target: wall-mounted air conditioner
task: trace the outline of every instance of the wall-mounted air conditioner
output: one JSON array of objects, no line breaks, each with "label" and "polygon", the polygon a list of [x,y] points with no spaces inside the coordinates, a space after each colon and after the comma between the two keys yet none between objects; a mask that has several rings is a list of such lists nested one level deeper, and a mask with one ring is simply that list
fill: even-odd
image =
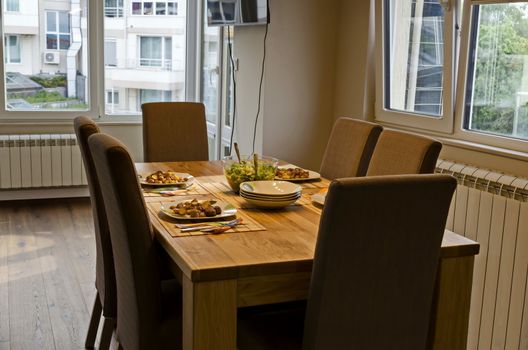
[{"label": "wall-mounted air conditioner", "polygon": [[47,51],[45,52],[44,53],[44,63],[47,64],[58,65],[60,62],[60,56],[59,52],[51,51]]}]

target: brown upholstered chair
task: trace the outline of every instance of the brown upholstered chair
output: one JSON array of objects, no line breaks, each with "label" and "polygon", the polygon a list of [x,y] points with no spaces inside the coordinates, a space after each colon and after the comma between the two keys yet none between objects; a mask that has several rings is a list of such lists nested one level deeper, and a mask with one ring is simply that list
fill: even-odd
[{"label": "brown upholstered chair", "polygon": [[407,174],[417,174],[434,173],[437,160],[443,144],[433,139],[404,132],[392,130],[385,130],[381,133],[371,158],[367,173],[367,176]]},{"label": "brown upholstered chair", "polygon": [[365,176],[371,156],[379,136],[382,130],[382,126],[372,123],[349,118],[339,118],[335,123],[332,130],[321,165],[320,172],[322,176],[328,179],[333,179],[347,177]]},{"label": "brown upholstered chair", "polygon": [[74,121],[74,127],[85,167],[92,207],[95,231],[96,251],[96,278],[95,283],[97,292],[92,312],[89,326],[85,343],[85,348],[93,348],[96,339],[101,313],[104,317],[104,321],[99,348],[102,349],[108,349],[110,344],[112,334],[115,327],[115,323],[117,312],[117,299],[113,257],[110,236],[101,190],[96,175],[92,157],[89,151],[87,141],[90,135],[101,132],[98,127],[89,117],[77,117]]},{"label": "brown upholstered chair", "polygon": [[[304,331],[303,349],[422,349],[427,346],[430,315],[441,244],[450,201],[456,186],[456,180],[451,176],[426,174],[340,179],[331,184],[323,212],[317,241],[310,289],[303,329],[302,316],[299,312],[240,312],[238,332],[239,349],[292,349],[299,348]],[[297,334],[297,341],[292,340],[293,334]]]},{"label": "brown upholstered chair", "polygon": [[184,102],[159,102],[157,103],[146,103],[142,105],[143,121],[143,138],[144,162],[150,162],[208,160],[208,144],[205,108],[202,103]]},{"label": "brown upholstered chair", "polygon": [[160,263],[144,200],[138,182],[134,165],[126,147],[113,137],[100,133],[91,136],[88,141],[89,149],[93,158],[98,179],[99,179],[111,237],[117,288],[117,338],[121,347],[127,350],[180,348],[182,328],[181,319],[181,287],[174,281],[160,281]]}]

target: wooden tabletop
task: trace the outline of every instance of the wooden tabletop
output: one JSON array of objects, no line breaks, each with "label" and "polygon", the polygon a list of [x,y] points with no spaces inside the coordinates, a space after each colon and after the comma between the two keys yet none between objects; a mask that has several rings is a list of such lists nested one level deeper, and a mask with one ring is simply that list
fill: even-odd
[{"label": "wooden tabletop", "polygon": [[[321,211],[309,207],[296,205],[279,210],[239,209],[263,225],[267,229],[263,231],[184,237],[172,237],[160,223],[158,217],[151,213],[151,220],[158,239],[173,260],[191,281],[204,281],[255,276],[265,274],[272,274],[311,271]],[[138,174],[148,174],[158,170],[167,171],[186,172],[197,178],[198,182],[207,183],[209,176],[223,174],[221,161],[202,161],[198,162],[150,163],[136,163]],[[442,244],[441,255],[444,258],[476,255],[480,249],[478,243],[446,230]],[[322,180],[326,184],[330,183],[326,180]]]}]

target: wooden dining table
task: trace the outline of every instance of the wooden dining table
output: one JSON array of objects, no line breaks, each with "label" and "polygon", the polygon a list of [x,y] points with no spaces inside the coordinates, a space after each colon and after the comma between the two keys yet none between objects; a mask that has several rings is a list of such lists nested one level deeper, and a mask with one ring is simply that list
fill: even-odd
[{"label": "wooden dining table", "polygon": [[[168,255],[171,270],[181,281],[183,288],[183,349],[236,349],[237,327],[237,308],[307,299],[319,223],[322,207],[310,202],[310,196],[328,187],[331,182],[325,179],[303,184],[303,196],[298,203],[279,210],[267,210],[253,207],[230,190],[223,174],[222,163],[218,161],[198,161],[194,162],[152,163],[136,163],[138,174],[148,174],[159,170],[189,173],[196,178],[191,188],[165,196],[145,190],[144,196],[156,237]],[[479,244],[446,229],[443,239],[430,322],[429,348],[454,350],[466,348],[474,257],[479,251]],[[191,198],[214,198],[232,203],[245,218],[256,225],[255,230],[229,232],[217,235],[207,234],[175,235],[174,220],[161,213],[159,209],[161,204]]]}]

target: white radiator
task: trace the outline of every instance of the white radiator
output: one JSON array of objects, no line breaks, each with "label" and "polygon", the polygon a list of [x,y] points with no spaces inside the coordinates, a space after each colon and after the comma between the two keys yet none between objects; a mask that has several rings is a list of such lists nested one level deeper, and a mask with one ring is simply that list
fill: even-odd
[{"label": "white radiator", "polygon": [[480,242],[480,254],[476,256],[474,273],[467,349],[528,349],[528,179],[519,178],[448,161],[440,160],[437,164],[437,172],[451,174],[457,178],[459,183],[451,205],[446,228]]},{"label": "white radiator", "polygon": [[0,189],[39,188],[47,188],[81,186],[87,184],[79,148],[74,134],[42,134],[40,135],[0,135]]}]

